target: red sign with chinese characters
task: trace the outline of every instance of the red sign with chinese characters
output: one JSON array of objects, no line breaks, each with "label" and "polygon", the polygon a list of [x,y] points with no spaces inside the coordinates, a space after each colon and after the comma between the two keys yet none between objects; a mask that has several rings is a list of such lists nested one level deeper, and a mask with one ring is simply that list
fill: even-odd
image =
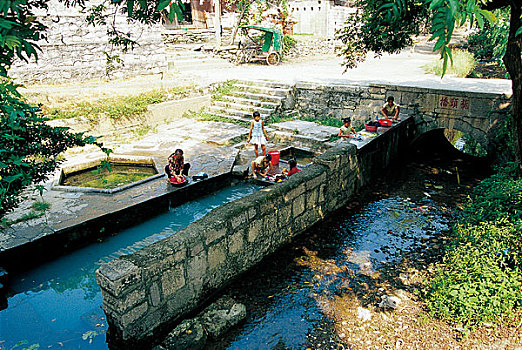
[{"label": "red sign with chinese characters", "polygon": [[470,102],[469,98],[463,97],[440,96],[439,99],[438,106],[439,108],[443,108],[455,110],[465,112],[469,112],[470,110]]}]

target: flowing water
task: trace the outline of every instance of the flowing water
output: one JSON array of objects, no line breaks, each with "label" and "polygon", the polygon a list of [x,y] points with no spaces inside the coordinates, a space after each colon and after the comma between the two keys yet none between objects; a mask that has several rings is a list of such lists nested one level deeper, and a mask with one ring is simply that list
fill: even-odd
[{"label": "flowing water", "polygon": [[110,261],[119,256],[132,253],[159,240],[166,238],[202,217],[213,209],[228,202],[238,199],[256,191],[261,187],[251,184],[241,184],[229,187],[210,195],[174,208],[148,221],[125,230],[99,243],[95,243],[13,278],[9,285],[8,307],[0,312],[0,349],[12,349],[19,341],[27,344],[16,349],[22,349],[38,343],[41,349],[107,349],[105,338],[107,324],[102,308],[102,299],[100,290],[96,283],[94,271],[103,263]]}]

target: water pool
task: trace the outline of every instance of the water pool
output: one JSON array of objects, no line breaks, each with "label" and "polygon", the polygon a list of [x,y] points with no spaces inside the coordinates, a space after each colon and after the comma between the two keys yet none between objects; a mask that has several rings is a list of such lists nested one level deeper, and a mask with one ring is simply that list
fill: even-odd
[{"label": "water pool", "polygon": [[251,184],[238,184],[199,199],[171,209],[167,212],[131,228],[122,231],[118,234],[42,265],[26,273],[13,277],[9,285],[8,304],[7,309],[0,311],[0,349],[11,349],[18,343],[23,341],[27,344],[16,349],[22,349],[38,343],[41,349],[108,349],[104,336],[108,327],[102,307],[101,292],[95,280],[95,270],[103,263],[125,254],[130,254],[153,243],[168,237],[204,216],[213,209],[226,203],[243,197],[256,191],[262,187]]}]

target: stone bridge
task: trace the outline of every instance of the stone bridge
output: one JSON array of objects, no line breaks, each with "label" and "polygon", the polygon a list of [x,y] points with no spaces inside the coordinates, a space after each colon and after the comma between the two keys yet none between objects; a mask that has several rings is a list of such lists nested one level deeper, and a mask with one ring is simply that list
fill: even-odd
[{"label": "stone bridge", "polygon": [[379,84],[360,85],[346,84],[323,84],[304,82],[298,82],[295,86],[292,103],[287,108],[297,110],[302,117],[318,119],[351,117],[355,125],[360,124],[377,115],[385,102],[387,96],[394,96],[395,100],[401,107],[401,115],[413,116],[415,121],[415,138],[435,129],[452,129],[461,131],[475,139],[489,154],[494,154],[496,143],[495,136],[495,130],[502,125],[501,121],[505,118],[509,109],[510,97],[505,94],[477,92],[472,90],[461,91]]}]

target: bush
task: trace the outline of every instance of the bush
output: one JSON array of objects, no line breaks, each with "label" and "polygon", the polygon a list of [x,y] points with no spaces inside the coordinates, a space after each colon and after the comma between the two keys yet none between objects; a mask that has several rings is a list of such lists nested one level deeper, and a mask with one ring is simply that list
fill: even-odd
[{"label": "bush", "polygon": [[[447,69],[446,74],[452,74],[458,77],[465,77],[469,75],[474,69],[476,64],[475,60],[472,54],[467,51],[458,49],[456,50],[452,50],[453,64],[449,63]],[[443,67],[443,63],[442,59],[437,61],[423,67],[426,73],[436,74],[434,75],[442,76]]]},{"label": "bush", "polygon": [[452,231],[453,241],[446,249],[442,266],[437,269],[425,293],[429,309],[434,315],[471,325],[489,321],[498,321],[501,317],[512,315],[514,311],[522,306],[522,237],[519,233],[522,226],[522,181],[518,173],[516,164],[510,162],[493,176],[483,181],[475,190],[469,202]]},{"label": "bush", "polygon": [[468,41],[471,51],[478,60],[492,60],[498,63],[502,68],[504,65],[502,59],[505,53],[508,38],[510,13],[509,7],[504,8],[506,9],[495,10],[494,13],[497,18],[497,23],[491,24],[486,21],[483,28],[476,33],[469,36]]}]

